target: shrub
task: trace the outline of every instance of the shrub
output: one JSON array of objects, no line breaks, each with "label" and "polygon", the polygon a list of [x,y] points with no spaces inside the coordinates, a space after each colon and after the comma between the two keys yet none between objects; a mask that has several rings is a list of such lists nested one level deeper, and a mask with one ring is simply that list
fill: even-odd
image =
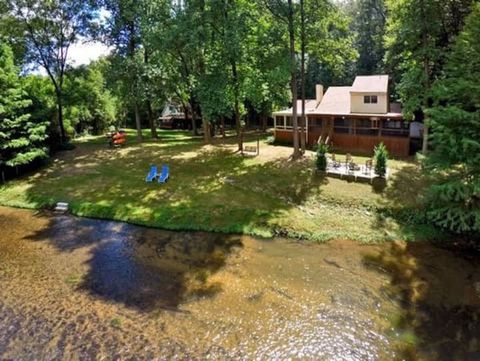
[{"label": "shrub", "polygon": [[329,146],[325,144],[319,144],[317,148],[316,161],[316,167],[318,171],[322,171],[322,172],[326,171],[327,167],[327,159],[326,154],[327,154],[329,150]]},{"label": "shrub", "polygon": [[270,136],[266,139],[266,143],[270,145],[273,145],[275,142],[275,138],[274,136]]},{"label": "shrub", "polygon": [[375,173],[380,177],[385,177],[387,169],[388,153],[388,152],[383,142],[376,146],[374,150],[375,166]]}]

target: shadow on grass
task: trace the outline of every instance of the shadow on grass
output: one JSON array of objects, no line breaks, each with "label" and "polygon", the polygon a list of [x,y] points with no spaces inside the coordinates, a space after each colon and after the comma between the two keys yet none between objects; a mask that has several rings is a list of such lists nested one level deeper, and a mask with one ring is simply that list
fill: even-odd
[{"label": "shadow on grass", "polygon": [[[271,236],[268,223],[271,219],[292,208],[302,204],[313,193],[321,192],[321,186],[327,180],[314,172],[309,160],[291,162],[281,159],[262,163],[257,160],[243,157],[227,148],[213,146],[203,147],[198,140],[177,140],[166,142],[162,140],[130,145],[122,149],[107,149],[101,146],[80,146],[74,151],[65,154],[35,176],[28,178],[28,187],[25,191],[27,201],[49,206],[58,201],[69,201],[71,210],[74,214],[96,218],[111,219],[174,230],[198,230],[253,234]],[[145,183],[145,176],[151,164],[168,164],[170,168],[170,179],[167,184]]]},{"label": "shadow on grass", "polygon": [[395,220],[406,239],[414,241],[423,240],[435,240],[442,239],[449,236],[428,223],[423,203],[423,196],[428,180],[418,164],[410,164],[396,171],[389,179],[386,186],[379,194],[381,194],[381,199],[376,214],[376,219],[374,227],[385,227],[389,219]]},{"label": "shadow on grass", "polygon": [[50,217],[49,225],[28,238],[37,242],[48,242],[61,252],[66,252],[73,263],[78,255],[75,251],[83,249],[90,254],[87,272],[76,285],[78,291],[88,293],[95,297],[111,302],[120,303],[143,312],[148,312],[161,309],[180,312],[178,306],[182,303],[198,297],[212,297],[221,290],[222,284],[209,282],[209,277],[223,267],[233,248],[241,246],[240,237],[203,233],[170,232],[143,228],[122,223],[64,216]]},{"label": "shadow on grass", "polygon": [[447,250],[425,242],[413,242],[408,243],[392,243],[377,254],[364,257],[364,263],[369,267],[390,276],[390,282],[385,288],[385,293],[392,301],[401,306],[401,313],[388,316],[398,337],[398,347],[404,359],[411,360],[423,359],[428,360],[480,360],[480,253],[469,250]]}]

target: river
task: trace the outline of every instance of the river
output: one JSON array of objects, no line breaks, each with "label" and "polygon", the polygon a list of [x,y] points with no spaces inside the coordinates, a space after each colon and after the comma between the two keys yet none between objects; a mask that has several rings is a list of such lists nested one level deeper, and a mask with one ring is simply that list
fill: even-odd
[{"label": "river", "polygon": [[190,232],[174,232],[145,228],[122,223],[0,207],[0,359],[24,360],[159,359],[212,359],[216,360],[241,359],[387,360],[398,359],[447,360],[480,360],[480,256],[472,251],[444,249],[429,243],[389,243],[381,245],[362,245],[348,241],[336,241],[318,245],[282,239],[264,240],[245,236]]}]

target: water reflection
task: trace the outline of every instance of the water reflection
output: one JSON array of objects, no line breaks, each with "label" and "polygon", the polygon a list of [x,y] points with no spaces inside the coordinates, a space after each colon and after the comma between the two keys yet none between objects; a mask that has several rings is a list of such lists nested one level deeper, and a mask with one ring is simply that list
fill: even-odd
[{"label": "water reflection", "polygon": [[480,256],[471,250],[463,250],[456,248],[452,251],[425,243],[401,243],[397,242],[388,245],[380,252],[365,257],[365,264],[389,275],[391,280],[384,288],[385,294],[401,306],[390,318],[400,342],[398,348],[403,356],[407,359],[446,360],[480,360],[480,287]]}]

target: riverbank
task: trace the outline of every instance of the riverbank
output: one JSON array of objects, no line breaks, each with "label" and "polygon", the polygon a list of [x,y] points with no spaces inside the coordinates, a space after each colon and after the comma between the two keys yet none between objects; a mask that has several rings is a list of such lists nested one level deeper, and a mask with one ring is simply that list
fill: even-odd
[{"label": "riverbank", "polygon": [[[418,169],[413,161],[393,160],[389,164],[392,171],[388,187],[380,193],[372,185],[322,176],[314,170],[314,154],[310,151],[301,162],[289,162],[291,148],[270,145],[261,139],[259,157],[243,157],[235,153],[235,138],[218,139],[214,145],[204,145],[201,139],[179,131],[160,131],[160,140],[148,138],[140,144],[135,141],[133,131],[129,131],[128,146],[118,149],[108,149],[104,137],[90,137],[76,140],[76,150],[59,153],[53,158],[49,166],[0,187],[0,205],[35,209],[50,208],[58,201],[69,202],[71,214],[82,216],[123,221],[134,224],[173,230],[197,230],[228,233],[238,233],[266,237],[278,235],[320,242],[335,239],[348,239],[363,242],[378,242],[388,240],[408,240],[429,239],[439,236],[435,229],[392,216],[407,208],[414,214],[422,184]],[[171,178],[167,184],[145,183],[144,178],[151,164],[170,164]],[[366,157],[354,157],[357,163],[364,164]],[[246,139],[252,145],[256,145],[256,136]]]}]

